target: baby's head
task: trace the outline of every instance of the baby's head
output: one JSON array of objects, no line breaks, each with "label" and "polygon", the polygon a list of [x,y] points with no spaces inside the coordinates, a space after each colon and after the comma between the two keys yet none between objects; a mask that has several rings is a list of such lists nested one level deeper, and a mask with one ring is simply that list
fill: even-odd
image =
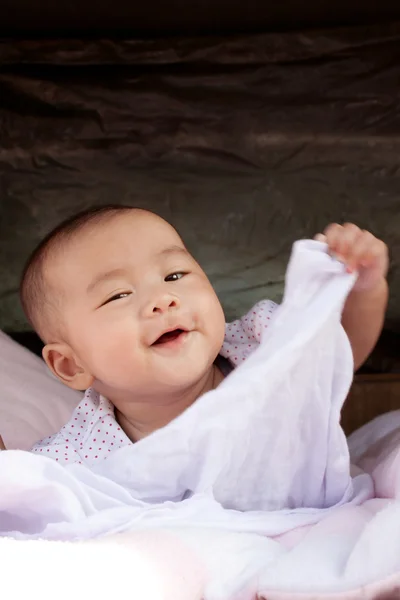
[{"label": "baby's head", "polygon": [[126,207],[103,207],[79,215],[62,224],[47,237],[34,252],[25,269],[21,285],[22,304],[28,318],[45,343],[43,354],[46,363],[57,377],[71,388],[82,390],[92,386],[111,400],[131,396],[146,399],[176,393],[196,384],[210,370],[223,342],[225,327],[223,311],[216,295],[206,275],[186,249],[176,230],[162,218],[148,211]]}]

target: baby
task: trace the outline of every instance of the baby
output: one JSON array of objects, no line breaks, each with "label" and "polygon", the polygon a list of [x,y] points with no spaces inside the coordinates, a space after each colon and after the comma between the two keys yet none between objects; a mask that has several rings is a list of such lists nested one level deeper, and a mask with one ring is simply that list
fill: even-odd
[{"label": "baby", "polygon": [[[111,206],[98,208],[79,215],[62,224],[46,238],[34,252],[25,269],[21,285],[22,304],[29,320],[44,342],[43,357],[51,371],[66,385],[76,390],[88,390],[68,423],[59,433],[38,443],[33,449],[64,464],[75,462],[91,465],[119,448],[137,441],[169,423],[209,390],[214,389],[245,355],[229,356],[224,350],[224,339],[240,334],[248,340],[249,353],[257,346],[260,327],[267,327],[274,315],[275,304],[267,301],[258,303],[251,311],[253,316],[226,326],[221,305],[205,273],[187,250],[176,230],[159,216],[141,209]],[[351,342],[356,368],[366,359],[376,342],[382,327],[388,294],[387,282],[388,254],[385,244],[372,235],[350,224],[342,226],[334,224],[318,237],[352,270],[359,271],[359,278],[345,305],[342,322]]]}]

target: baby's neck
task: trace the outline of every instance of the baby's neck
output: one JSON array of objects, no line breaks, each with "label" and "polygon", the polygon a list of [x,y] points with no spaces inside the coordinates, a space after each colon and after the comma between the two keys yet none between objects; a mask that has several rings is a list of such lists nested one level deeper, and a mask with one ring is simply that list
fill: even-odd
[{"label": "baby's neck", "polygon": [[124,404],[119,404],[115,409],[115,416],[121,427],[129,438],[134,442],[139,440],[147,436],[151,433],[163,427],[180,415],[189,407],[201,396],[207,392],[217,387],[223,379],[223,375],[215,364],[209,372],[194,386],[173,397],[170,402],[165,402],[165,396],[163,402],[158,404],[147,399],[141,402],[131,402]]}]

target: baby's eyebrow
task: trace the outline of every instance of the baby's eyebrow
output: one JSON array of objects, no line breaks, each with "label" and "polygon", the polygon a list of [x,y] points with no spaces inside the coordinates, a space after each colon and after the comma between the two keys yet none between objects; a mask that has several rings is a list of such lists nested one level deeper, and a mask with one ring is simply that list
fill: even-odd
[{"label": "baby's eyebrow", "polygon": [[156,254],[159,256],[173,254],[182,254],[186,255],[188,254],[187,250],[183,247],[177,245],[173,245],[166,248],[165,248],[158,253]]},{"label": "baby's eyebrow", "polygon": [[86,290],[88,294],[92,292],[97,285],[111,279],[114,279],[119,277],[123,277],[127,274],[125,270],[121,268],[117,268],[99,274],[91,281]]}]

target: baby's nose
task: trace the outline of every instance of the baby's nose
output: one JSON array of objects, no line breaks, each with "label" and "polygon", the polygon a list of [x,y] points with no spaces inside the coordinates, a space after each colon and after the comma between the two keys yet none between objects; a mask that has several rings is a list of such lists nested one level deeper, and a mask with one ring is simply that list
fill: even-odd
[{"label": "baby's nose", "polygon": [[151,314],[168,312],[169,310],[173,310],[179,308],[180,304],[179,299],[175,296],[170,295],[172,294],[164,294],[159,296],[151,302],[149,304],[146,312]]}]

